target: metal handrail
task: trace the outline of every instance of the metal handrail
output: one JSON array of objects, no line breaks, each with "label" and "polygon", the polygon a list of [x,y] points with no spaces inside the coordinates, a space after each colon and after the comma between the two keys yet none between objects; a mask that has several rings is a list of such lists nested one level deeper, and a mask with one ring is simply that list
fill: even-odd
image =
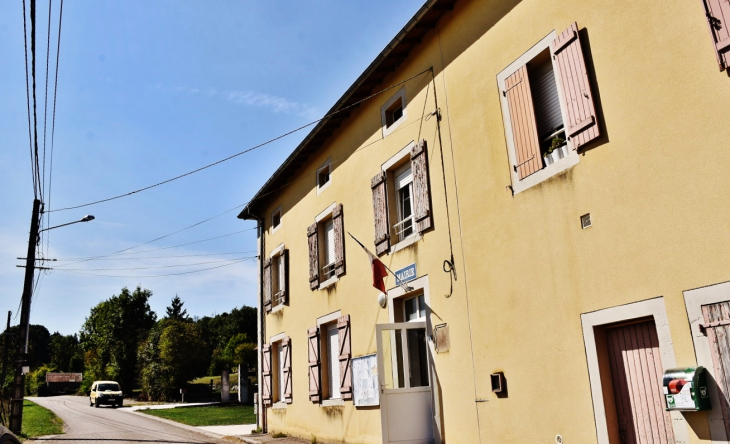
[{"label": "metal handrail", "polygon": [[336,266],[335,262],[330,262],[332,263],[323,266],[322,268],[322,272],[327,278],[331,277],[334,273]]},{"label": "metal handrail", "polygon": [[[396,234],[399,238],[405,230],[409,228],[413,228],[413,215],[412,215],[407,218],[406,218],[399,222],[393,225],[393,228],[396,232]],[[408,227],[403,227],[402,229],[398,230],[398,226],[402,225],[410,221],[412,226]]]}]

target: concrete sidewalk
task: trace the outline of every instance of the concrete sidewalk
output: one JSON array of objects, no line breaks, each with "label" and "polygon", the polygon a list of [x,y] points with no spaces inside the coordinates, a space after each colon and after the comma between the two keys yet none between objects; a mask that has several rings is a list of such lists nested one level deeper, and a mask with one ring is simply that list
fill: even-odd
[{"label": "concrete sidewalk", "polygon": [[256,424],[246,424],[244,425],[233,425],[211,426],[200,426],[196,427],[196,429],[224,436],[229,436],[250,435],[256,428]]},{"label": "concrete sidewalk", "polygon": [[129,407],[129,409],[133,411],[142,410],[168,409],[190,407],[201,406],[218,405],[222,403],[218,402],[209,402],[207,403],[184,403],[164,404],[144,405],[140,405]]},{"label": "concrete sidewalk", "polygon": [[262,435],[255,435],[237,436],[235,437],[247,444],[267,444],[271,443],[282,444],[308,444],[310,441],[298,438],[291,437],[281,438],[274,438],[268,434]]}]

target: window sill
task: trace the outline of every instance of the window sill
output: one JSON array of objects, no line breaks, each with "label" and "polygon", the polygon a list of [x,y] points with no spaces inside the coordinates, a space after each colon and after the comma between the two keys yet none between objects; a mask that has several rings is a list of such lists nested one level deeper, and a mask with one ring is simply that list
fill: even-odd
[{"label": "window sill", "polygon": [[320,407],[345,406],[343,405],[345,405],[344,401],[340,398],[334,398],[336,399],[331,399],[323,400],[320,405]]},{"label": "window sill", "polygon": [[406,248],[414,244],[419,241],[423,238],[422,234],[414,234],[410,236],[394,245],[392,245],[390,249],[389,254],[393,254],[396,252]]},{"label": "window sill", "polygon": [[272,410],[286,410],[287,408],[287,404],[284,402],[276,402],[278,403],[274,403],[271,407]]},{"label": "window sill", "polygon": [[579,155],[571,149],[568,156],[553,164],[521,180],[517,179],[516,173],[513,173],[513,194],[515,195],[541,183],[562,172],[578,164],[579,162]]},{"label": "window sill", "polygon": [[272,309],[269,314],[273,314],[280,311],[284,309],[285,305],[286,304],[279,304],[272,308]]},{"label": "window sill", "polygon": [[318,289],[321,290],[325,289],[335,284],[339,279],[336,275],[320,283]]}]

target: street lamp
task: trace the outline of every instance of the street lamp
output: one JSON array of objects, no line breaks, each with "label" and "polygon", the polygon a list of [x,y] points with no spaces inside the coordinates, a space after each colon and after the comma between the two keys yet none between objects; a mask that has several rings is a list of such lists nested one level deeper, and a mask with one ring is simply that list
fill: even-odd
[{"label": "street lamp", "polygon": [[92,215],[87,215],[80,219],[80,220],[64,224],[39,230],[39,232],[45,231],[65,226],[82,222],[88,222],[93,220],[96,218]]}]

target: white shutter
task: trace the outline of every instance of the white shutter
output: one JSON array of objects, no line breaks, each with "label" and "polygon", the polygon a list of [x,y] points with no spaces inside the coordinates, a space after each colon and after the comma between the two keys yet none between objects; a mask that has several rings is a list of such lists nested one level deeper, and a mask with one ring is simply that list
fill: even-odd
[{"label": "white shutter", "polygon": [[285,355],[285,349],[282,345],[282,341],[277,344],[278,352],[277,372],[278,380],[278,402],[283,402],[285,398],[285,377],[284,373]]},{"label": "white shutter", "polygon": [[327,330],[327,350],[328,354],[327,359],[329,382],[329,390],[330,398],[340,398],[340,382],[339,343],[339,333],[336,323],[332,323]]},{"label": "white shutter", "polygon": [[563,121],[560,106],[560,102],[552,64],[549,60],[545,65],[544,71],[535,73],[535,78],[532,83],[533,101],[534,102],[538,133],[541,139],[554,132],[554,130],[563,125]]},{"label": "white shutter", "polygon": [[410,163],[406,163],[395,171],[395,189],[398,190],[410,184],[413,180],[412,171]]},{"label": "white shutter", "polygon": [[324,225],[325,259],[325,265],[329,265],[335,261],[335,251],[334,228],[334,224],[332,219],[329,219]]}]

